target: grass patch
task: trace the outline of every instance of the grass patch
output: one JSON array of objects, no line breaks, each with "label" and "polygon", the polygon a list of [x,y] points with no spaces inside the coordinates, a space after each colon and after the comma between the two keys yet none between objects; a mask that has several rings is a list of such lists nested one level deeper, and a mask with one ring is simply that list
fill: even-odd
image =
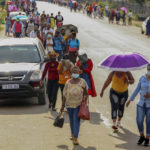
[{"label": "grass patch", "polygon": [[4,29],[5,20],[6,14],[7,16],[6,7],[3,11],[1,7],[0,6],[0,31]]},{"label": "grass patch", "polygon": [[133,20],[132,24],[137,27],[141,28],[142,26],[142,22],[140,21],[135,21]]}]

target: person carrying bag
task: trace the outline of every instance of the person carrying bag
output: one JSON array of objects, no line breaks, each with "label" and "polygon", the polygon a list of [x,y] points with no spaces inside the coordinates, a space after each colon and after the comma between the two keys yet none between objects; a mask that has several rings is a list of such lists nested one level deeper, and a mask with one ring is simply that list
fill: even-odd
[{"label": "person carrying bag", "polygon": [[64,117],[62,112],[60,112],[58,116],[56,118],[53,125],[56,127],[62,128],[64,124]]},{"label": "person carrying bag", "polygon": [[85,100],[87,101],[83,100],[81,103],[80,108],[78,115],[79,118],[83,120],[90,120],[90,116],[89,107],[89,100]]},{"label": "person carrying bag", "polygon": [[[82,102],[86,103],[86,101],[88,98],[88,86],[85,80],[80,78],[79,75],[79,71],[80,73],[79,67],[75,66],[74,66],[71,71],[72,74],[71,79],[66,82],[63,92],[63,102],[61,110],[62,113],[64,111],[64,107],[66,107],[69,116],[71,132],[71,140],[73,140],[74,145],[79,145],[78,140],[79,131],[80,127],[80,120],[79,115],[78,117],[80,111],[85,111],[82,108],[83,108],[81,104]],[[81,106],[81,109],[80,107]],[[83,115],[83,112],[82,113]]]}]

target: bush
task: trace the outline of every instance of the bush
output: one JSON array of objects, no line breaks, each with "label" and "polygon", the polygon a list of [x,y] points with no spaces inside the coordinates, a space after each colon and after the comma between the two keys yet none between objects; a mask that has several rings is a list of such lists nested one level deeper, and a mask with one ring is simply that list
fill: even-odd
[{"label": "bush", "polygon": [[7,10],[2,10],[0,7],[0,30],[3,30],[3,24],[5,24],[6,11]]}]

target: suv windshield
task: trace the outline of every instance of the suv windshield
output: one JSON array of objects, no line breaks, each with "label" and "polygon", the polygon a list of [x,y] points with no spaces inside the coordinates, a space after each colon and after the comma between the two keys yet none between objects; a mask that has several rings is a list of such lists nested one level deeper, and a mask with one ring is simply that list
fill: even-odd
[{"label": "suv windshield", "polygon": [[0,46],[0,63],[23,63],[21,62],[28,63],[39,63],[41,61],[40,57],[39,52],[36,46],[32,45],[16,45],[12,46]]}]

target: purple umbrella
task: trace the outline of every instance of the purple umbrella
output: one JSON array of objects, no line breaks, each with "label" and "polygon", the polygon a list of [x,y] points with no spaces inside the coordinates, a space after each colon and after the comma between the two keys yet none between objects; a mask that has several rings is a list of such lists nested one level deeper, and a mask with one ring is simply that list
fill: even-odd
[{"label": "purple umbrella", "polygon": [[128,11],[128,9],[124,7],[121,7],[120,10],[124,11],[126,14]]},{"label": "purple umbrella", "polygon": [[112,71],[120,71],[125,72],[135,70],[139,70],[145,68],[149,62],[141,55],[136,53],[132,53],[134,54],[120,55],[112,55],[105,59],[99,66],[100,67],[108,69]]}]

